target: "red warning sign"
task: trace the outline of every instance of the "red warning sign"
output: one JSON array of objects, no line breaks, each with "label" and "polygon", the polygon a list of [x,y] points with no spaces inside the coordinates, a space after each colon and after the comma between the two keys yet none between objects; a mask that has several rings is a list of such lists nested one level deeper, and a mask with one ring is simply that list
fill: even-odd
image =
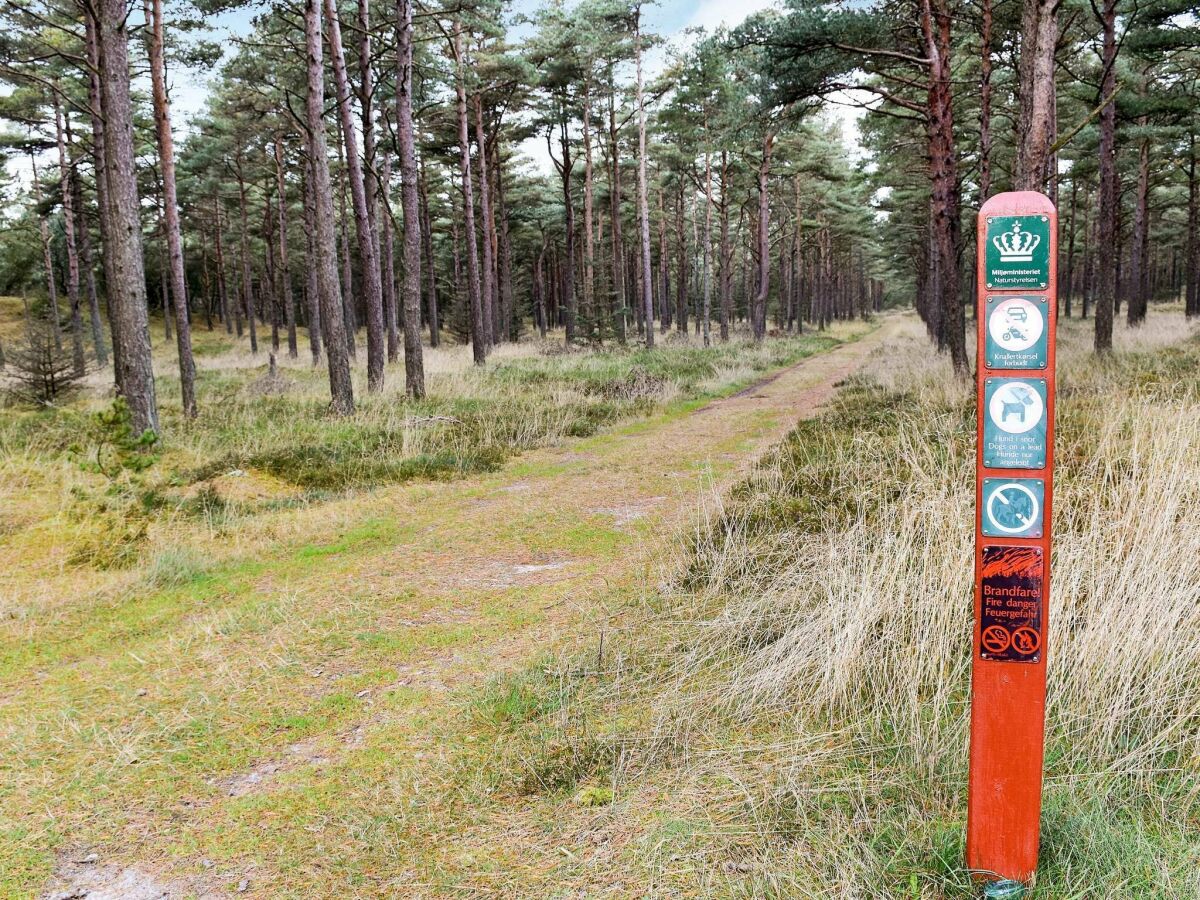
[{"label": "red warning sign", "polygon": [[981,572],[981,629],[980,658],[997,661],[1032,663],[1040,661],[1042,645],[1043,601],[1043,556],[1041,547],[1013,546],[983,546]]}]

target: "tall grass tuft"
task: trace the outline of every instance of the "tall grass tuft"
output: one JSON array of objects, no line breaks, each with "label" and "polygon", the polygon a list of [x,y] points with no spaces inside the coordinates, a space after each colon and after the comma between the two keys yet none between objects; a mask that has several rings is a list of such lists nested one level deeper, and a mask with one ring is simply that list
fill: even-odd
[{"label": "tall grass tuft", "polygon": [[[915,877],[918,897],[971,896],[970,881],[961,870],[969,700],[974,520],[974,392],[940,360],[930,361],[926,340],[914,329],[851,381],[823,417],[801,425],[724,501],[710,504],[676,573],[666,579],[647,625],[632,629],[644,665],[639,686],[624,678],[619,691],[650,706],[628,773],[673,782],[678,810],[706,823],[689,849],[700,857],[753,855],[752,877],[721,878],[703,863],[693,876],[733,894],[841,897],[909,896],[902,886]],[[1043,868],[1039,897],[1107,897],[1110,884],[1125,884],[1120,896],[1175,898],[1200,896],[1195,870],[1200,841],[1187,832],[1200,807],[1200,344],[1175,312],[1161,312],[1160,324],[1132,334],[1111,359],[1094,358],[1086,329],[1067,322],[1061,333]],[[1076,845],[1082,839],[1097,849],[1091,857]]]}]

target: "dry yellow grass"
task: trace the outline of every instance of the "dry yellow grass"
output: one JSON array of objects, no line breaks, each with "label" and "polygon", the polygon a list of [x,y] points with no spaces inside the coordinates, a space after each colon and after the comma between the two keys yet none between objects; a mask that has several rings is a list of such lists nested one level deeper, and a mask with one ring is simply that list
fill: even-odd
[{"label": "dry yellow grass", "polygon": [[[621,720],[644,724],[611,734],[624,760],[614,775],[632,815],[680,821],[669,864],[657,851],[632,857],[671,872],[673,883],[724,896],[969,898],[970,880],[960,867],[965,794],[974,502],[974,392],[935,357],[917,324],[880,352],[825,417],[796,431],[729,499],[709,498],[692,547],[664,577],[665,595],[629,625],[631,646],[644,669],[626,668],[615,689],[581,705],[611,705]],[[1119,328],[1117,353],[1098,361],[1090,351],[1090,323],[1066,322],[1061,331],[1055,551],[1051,613],[1047,777],[1040,898],[1200,898],[1194,825],[1200,805],[1200,366],[1197,328],[1172,309],[1156,309],[1147,326],[1133,333]]]}]

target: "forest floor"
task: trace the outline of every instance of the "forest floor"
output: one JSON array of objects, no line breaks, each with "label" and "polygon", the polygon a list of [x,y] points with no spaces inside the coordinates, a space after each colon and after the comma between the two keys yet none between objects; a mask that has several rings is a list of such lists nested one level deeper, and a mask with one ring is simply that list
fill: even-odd
[{"label": "forest floor", "polygon": [[[432,354],[444,395],[487,379],[516,383],[445,412],[432,400],[427,418],[469,422],[473,436],[446,456],[406,420],[400,442],[430,463],[425,469],[391,468],[379,443],[329,444],[327,435],[356,429],[326,422],[313,434],[300,414],[317,401],[276,399],[320,383],[320,375],[284,366],[281,384],[246,385],[249,363],[199,335],[202,399],[211,417],[165,448],[153,490],[138,473],[103,491],[80,465],[91,451],[67,448],[65,435],[87,428],[65,412],[7,417],[3,433],[2,622],[0,896],[129,897],[246,895],[263,897],[553,895],[560,868],[595,841],[577,833],[552,835],[553,817],[532,822],[507,798],[513,777],[524,795],[562,794],[567,806],[586,811],[605,798],[588,746],[567,741],[534,759],[493,758],[492,725],[535,714],[512,681],[578,642],[602,642],[611,613],[653,590],[660,557],[673,559],[701,499],[734,482],[756,456],[817,407],[899,327],[895,318],[838,326],[829,337],[779,339],[771,351],[665,348],[656,358],[581,354],[545,365],[515,349],[494,375],[463,372]],[[480,436],[517,396],[550,381],[560,415],[526,433]],[[381,429],[392,412],[380,401],[363,403],[358,432]],[[213,435],[241,412],[259,417],[245,433]],[[625,896],[646,886],[617,879],[604,888]],[[159,382],[170,432],[170,376]],[[517,815],[526,833],[505,835],[507,817]],[[103,407],[95,391],[76,403],[85,410]],[[282,451],[309,440],[302,459]]]},{"label": "forest floor", "polygon": [[[115,559],[84,539],[113,513],[97,510],[95,476],[59,445],[80,420],[52,412],[0,420],[0,650],[0,896],[151,900],[158,897],[879,898],[966,900],[978,894],[962,865],[974,490],[974,391],[932,349],[913,316],[888,316],[826,335],[720,348],[545,355],[546,347],[510,347],[482,374],[449,351],[431,355],[433,399],[399,417],[397,397],[367,398],[350,424],[316,417],[322,375],[285,363],[292,387],[264,392],[250,361],[215,346],[202,357],[202,422],[180,425],[163,382],[169,440],[151,474],[149,531]],[[1091,354],[1091,321],[1063,321],[1059,334],[1055,534],[1042,853],[1033,900],[1192,900],[1200,895],[1200,604],[1200,336],[1176,306],[1154,305],[1143,328],[1118,328],[1115,354]],[[459,423],[430,438],[425,419]],[[424,454],[424,470],[392,463]]]}]

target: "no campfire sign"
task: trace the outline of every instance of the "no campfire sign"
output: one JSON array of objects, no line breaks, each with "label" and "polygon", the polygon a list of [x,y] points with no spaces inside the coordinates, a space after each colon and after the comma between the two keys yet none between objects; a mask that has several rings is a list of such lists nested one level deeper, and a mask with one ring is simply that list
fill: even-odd
[{"label": "no campfire sign", "polygon": [[1036,871],[1042,782],[1050,565],[1055,372],[1057,217],[1053,203],[1041,193],[1017,192],[996,195],[985,203],[978,218],[977,401],[977,509],[970,761],[966,864],[980,878],[1028,881]]}]

